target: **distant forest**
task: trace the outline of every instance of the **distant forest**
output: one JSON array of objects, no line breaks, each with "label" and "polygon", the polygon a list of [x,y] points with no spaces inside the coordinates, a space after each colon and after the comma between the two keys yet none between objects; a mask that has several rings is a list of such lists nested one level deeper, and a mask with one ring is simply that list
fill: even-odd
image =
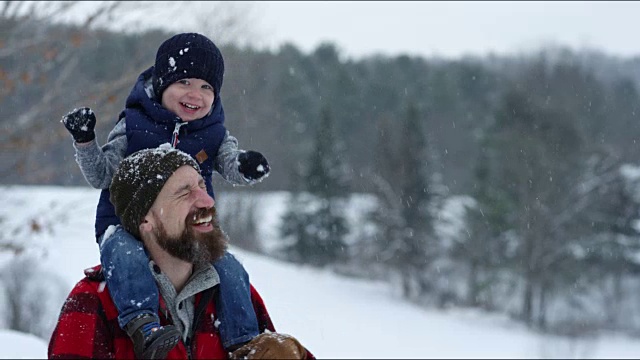
[{"label": "distant forest", "polygon": [[[640,59],[619,59],[600,53],[577,53],[564,49],[543,49],[538,53],[509,57],[464,58],[456,60],[430,59],[400,55],[392,57],[376,56],[355,61],[343,58],[334,44],[326,43],[306,55],[293,45],[285,45],[273,52],[226,46],[222,47],[226,69],[221,95],[226,115],[226,126],[239,140],[241,148],[261,150],[269,159],[273,169],[270,178],[252,190],[284,190],[296,188],[297,178],[311,150],[310,141],[324,107],[335,119],[339,137],[346,149],[346,161],[353,175],[351,191],[366,192],[372,190],[371,175],[380,173],[380,157],[409,156],[413,154],[380,154],[378,141],[392,142],[409,107],[416,107],[437,168],[443,177],[443,182],[452,193],[468,193],[475,183],[473,170],[486,146],[486,136],[492,134],[505,107],[519,95],[526,109],[561,112],[563,123],[576,127],[587,146],[603,148],[619,162],[633,161],[638,158],[640,127],[636,112],[640,79]],[[0,131],[2,151],[0,158],[0,182],[6,184],[86,185],[74,161],[70,138],[59,122],[62,115],[75,107],[91,106],[98,116],[97,137],[104,143],[139,73],[153,64],[156,49],[163,40],[173,34],[158,31],[129,35],[69,27],[53,27],[41,22],[25,27],[4,20],[0,26]],[[560,145],[562,138],[547,139]],[[218,177],[217,186],[224,186],[224,181]]]},{"label": "distant forest", "polygon": [[[640,329],[640,179],[638,170],[640,151],[640,58],[619,58],[595,51],[573,51],[563,48],[545,48],[524,55],[468,57],[452,60],[406,56],[373,56],[356,60],[345,58],[334,44],[326,43],[306,54],[290,43],[272,51],[229,45],[222,46],[226,69],[221,94],[226,116],[226,125],[244,149],[260,150],[270,161],[272,172],[268,179],[252,187],[230,187],[219,177],[214,177],[214,187],[246,193],[282,190],[295,194],[283,223],[282,236],[293,239],[284,256],[289,260],[336,268],[354,275],[388,279],[401,287],[406,299],[433,306],[465,306],[507,312],[536,328],[567,334],[585,334],[597,329],[621,329],[637,335]],[[4,17],[0,23],[0,184],[88,186],[75,163],[71,138],[59,120],[74,107],[90,106],[98,116],[97,140],[104,143],[138,75],[154,63],[156,48],[172,34],[158,30],[127,34]],[[349,242],[342,201],[355,194],[373,196],[378,204],[367,216],[374,228]],[[444,204],[455,198],[470,199],[464,215],[464,234],[446,237],[437,232]]]}]

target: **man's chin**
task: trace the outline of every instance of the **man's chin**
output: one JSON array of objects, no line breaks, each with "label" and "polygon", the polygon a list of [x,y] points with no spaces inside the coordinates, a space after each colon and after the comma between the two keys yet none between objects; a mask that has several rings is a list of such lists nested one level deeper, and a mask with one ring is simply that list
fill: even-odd
[{"label": "man's chin", "polygon": [[207,261],[215,261],[222,257],[227,248],[228,242],[226,236],[219,227],[211,226],[209,231],[197,231],[192,232],[198,246],[199,255],[205,257]]}]

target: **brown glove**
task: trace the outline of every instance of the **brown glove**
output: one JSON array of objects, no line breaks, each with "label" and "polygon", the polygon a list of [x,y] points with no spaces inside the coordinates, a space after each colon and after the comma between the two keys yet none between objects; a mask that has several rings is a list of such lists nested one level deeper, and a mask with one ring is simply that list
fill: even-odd
[{"label": "brown glove", "polygon": [[293,337],[289,335],[276,333],[262,333],[246,344],[230,354],[230,359],[305,359],[307,354],[306,349]]}]

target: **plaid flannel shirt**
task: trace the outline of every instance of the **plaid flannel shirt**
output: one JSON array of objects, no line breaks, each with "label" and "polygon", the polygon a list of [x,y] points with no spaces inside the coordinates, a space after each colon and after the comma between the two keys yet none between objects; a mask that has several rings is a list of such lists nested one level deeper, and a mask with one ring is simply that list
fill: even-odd
[{"label": "plaid flannel shirt", "polygon": [[[125,332],[118,326],[117,311],[106,288],[100,265],[85,270],[86,277],[79,281],[69,295],[62,308],[58,322],[49,343],[48,354],[49,359],[115,359],[134,359],[133,343]],[[223,347],[215,324],[216,316],[214,301],[210,300],[197,325],[189,345],[181,341],[168,355],[167,359],[216,359],[227,358],[228,354]],[[254,310],[257,316],[260,332],[267,330],[276,332],[263,301],[257,291],[251,285],[251,294]],[[169,324],[168,313],[164,302],[161,297],[159,316],[163,325]],[[195,300],[197,307],[202,297],[202,293],[198,293]],[[315,358],[309,353],[307,358]]]}]

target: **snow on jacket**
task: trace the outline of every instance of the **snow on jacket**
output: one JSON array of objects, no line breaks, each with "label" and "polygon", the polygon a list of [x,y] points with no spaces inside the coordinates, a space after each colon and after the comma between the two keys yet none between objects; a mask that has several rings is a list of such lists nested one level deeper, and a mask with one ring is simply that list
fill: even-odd
[{"label": "snow on jacket", "polygon": [[[135,358],[132,341],[119,326],[117,320],[117,311],[106,287],[100,265],[85,270],[85,277],[76,284],[62,307],[58,322],[50,340],[48,350],[48,358],[53,359],[131,359]],[[207,298],[205,292],[199,292],[195,298],[196,313],[194,316],[192,337],[186,341],[181,340],[175,348],[169,352],[167,359],[225,359],[229,354],[224,350],[216,324],[215,296],[203,303],[203,298]],[[276,332],[262,298],[252,285],[251,294],[254,311],[258,320],[260,332],[268,331]],[[164,299],[160,296],[160,306],[159,315],[162,325],[171,324]],[[307,359],[314,359],[313,355],[308,351]]]}]

